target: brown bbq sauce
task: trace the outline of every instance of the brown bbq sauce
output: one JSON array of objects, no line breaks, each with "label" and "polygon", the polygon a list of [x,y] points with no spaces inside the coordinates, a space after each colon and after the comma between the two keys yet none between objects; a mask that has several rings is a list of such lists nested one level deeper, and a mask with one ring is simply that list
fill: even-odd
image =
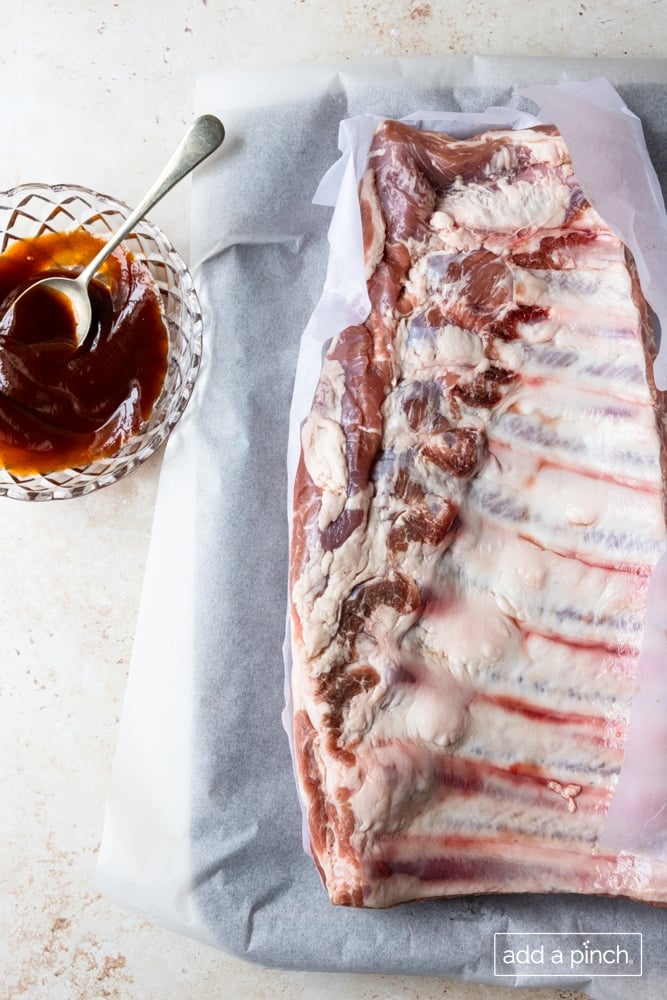
[{"label": "brown bbq sauce", "polygon": [[166,376],[168,357],[168,333],[158,291],[145,264],[124,249],[118,247],[89,285],[93,316],[90,330],[83,344],[77,348],[74,339],[74,317],[66,300],[55,292],[36,289],[9,310],[18,293],[40,278],[53,275],[75,276],[98,251],[105,241],[81,229],[67,233],[45,234],[16,242],[0,256],[0,465],[18,475],[47,473],[113,456],[149,417]]}]

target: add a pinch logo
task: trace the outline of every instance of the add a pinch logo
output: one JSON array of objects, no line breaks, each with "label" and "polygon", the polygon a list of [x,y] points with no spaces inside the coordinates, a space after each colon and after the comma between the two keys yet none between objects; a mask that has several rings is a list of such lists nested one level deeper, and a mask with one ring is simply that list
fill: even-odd
[{"label": "add a pinch logo", "polygon": [[494,935],[494,975],[499,976],[531,976],[574,977],[587,976],[642,976],[642,934],[637,932],[511,932],[503,933],[499,932]]}]

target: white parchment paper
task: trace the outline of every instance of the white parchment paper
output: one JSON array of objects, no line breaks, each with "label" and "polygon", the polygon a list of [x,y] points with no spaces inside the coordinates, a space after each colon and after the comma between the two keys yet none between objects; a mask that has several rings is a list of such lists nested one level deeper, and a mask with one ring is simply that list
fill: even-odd
[{"label": "white parchment paper", "polygon": [[[221,151],[197,171],[193,185],[192,262],[205,316],[205,362],[192,402],[167,447],[99,860],[99,883],[108,897],[164,925],[259,963],[286,968],[431,974],[494,983],[493,936],[499,931],[632,931],[644,934],[644,975],[628,987],[628,979],[549,978],[548,984],[582,988],[593,998],[658,997],[667,966],[662,947],[663,911],[624,900],[567,896],[463,897],[372,912],[332,908],[300,840],[301,821],[287,740],[281,725],[287,566],[287,454],[290,407],[301,338],[319,302],[330,256],[327,234],[332,212],[311,202],[322,177],[336,160],[339,122],[366,114],[401,118],[417,110],[424,121],[445,112],[478,113],[495,106],[536,113],[522,87],[607,78],[641,121],[663,190],[667,179],[667,63],[471,58],[385,60],[365,65],[296,67],[275,73],[215,74],[201,78],[195,111],[217,113],[225,123],[228,137]],[[548,985],[545,980],[516,967],[505,985]],[[328,320],[333,334],[346,305],[341,299]]]}]

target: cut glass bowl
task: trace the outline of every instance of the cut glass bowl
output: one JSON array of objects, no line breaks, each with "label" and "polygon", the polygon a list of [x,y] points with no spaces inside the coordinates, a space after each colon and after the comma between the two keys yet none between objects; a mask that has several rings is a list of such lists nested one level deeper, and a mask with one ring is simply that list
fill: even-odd
[{"label": "cut glass bowl", "polygon": [[[161,296],[169,337],[168,368],[164,383],[149,418],[135,434],[128,438],[117,453],[82,466],[36,475],[20,476],[0,467],[0,496],[36,501],[76,498],[116,482],[138,467],[162,445],[182,414],[191,396],[200,366],[202,345],[202,320],[199,302],[189,269],[162,232],[148,221],[143,219],[123,242],[124,247],[147,264]],[[0,254],[17,240],[54,232],[64,232],[82,227],[97,236],[109,237],[129,214],[130,208],[121,202],[78,185],[49,185],[36,183],[18,186],[0,194]]]}]

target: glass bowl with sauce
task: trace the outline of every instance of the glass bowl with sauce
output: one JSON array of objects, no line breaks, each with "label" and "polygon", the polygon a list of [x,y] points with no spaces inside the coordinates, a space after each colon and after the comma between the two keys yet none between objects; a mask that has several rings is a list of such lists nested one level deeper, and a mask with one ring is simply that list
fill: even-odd
[{"label": "glass bowl with sauce", "polygon": [[42,301],[37,292],[20,301],[14,313],[7,308],[21,288],[47,274],[76,274],[130,213],[129,207],[121,202],[78,185],[25,184],[0,193],[0,496],[31,500],[70,499],[117,482],[157,451],[181,416],[191,396],[201,363],[202,318],[198,298],[188,268],[162,232],[144,219],[103,266],[90,284],[94,320],[87,338],[78,348],[68,336],[68,317],[62,315],[52,295]]}]

